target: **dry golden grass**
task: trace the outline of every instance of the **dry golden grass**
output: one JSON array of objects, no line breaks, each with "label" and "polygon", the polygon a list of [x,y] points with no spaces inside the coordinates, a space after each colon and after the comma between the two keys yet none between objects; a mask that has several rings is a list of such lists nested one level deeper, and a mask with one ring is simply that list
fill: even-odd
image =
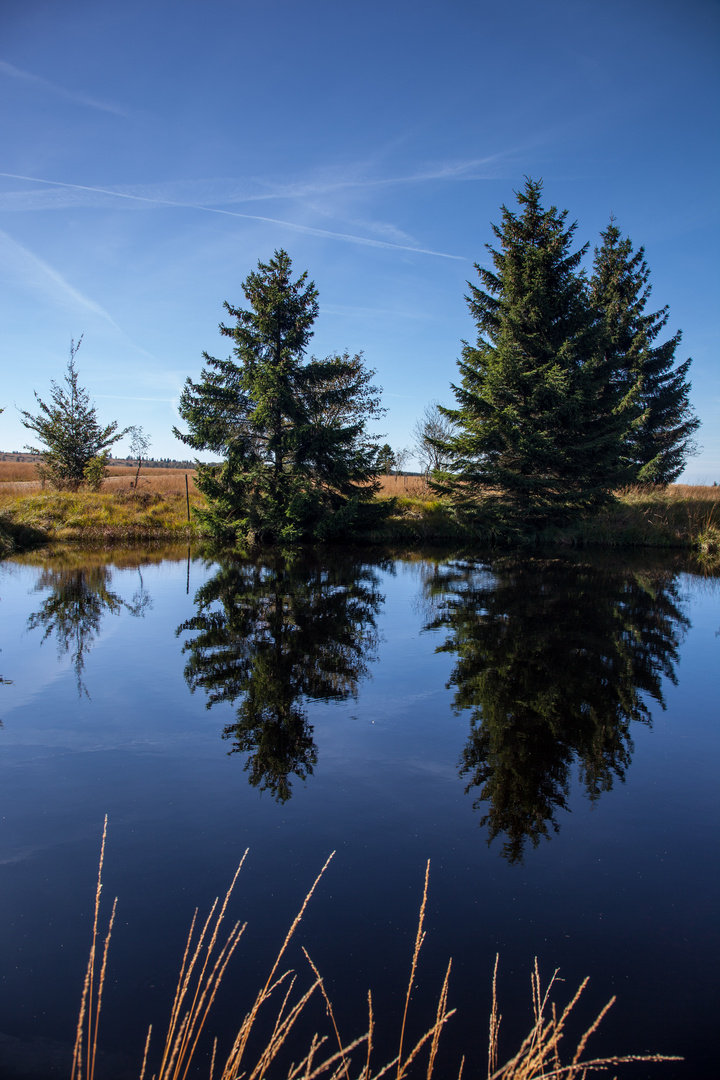
[{"label": "dry golden grass", "polygon": [[616,493],[618,498],[629,503],[638,502],[661,502],[666,504],[691,503],[716,504],[720,502],[720,486],[705,485],[672,484],[667,486],[652,486],[632,485],[620,490]]},{"label": "dry golden grass", "polygon": [[[143,468],[139,474],[137,492],[160,493],[176,493],[185,494],[185,476],[187,475],[190,492],[193,492],[195,471],[191,469],[186,470],[157,468]],[[135,470],[128,467],[118,466],[110,466],[109,471],[109,476],[103,483],[101,490],[110,492],[120,490],[130,490],[135,478]]]},{"label": "dry golden grass", "polygon": [[488,1068],[488,1080],[584,1080],[587,1076],[597,1072],[606,1072],[609,1067],[636,1062],[654,1063],[684,1060],[678,1056],[656,1055],[626,1055],[589,1059],[583,1057],[588,1042],[616,1000],[613,996],[580,1038],[569,1062],[563,1065],[560,1055],[560,1046],[569,1017],[590,980],[585,978],[568,1004],[560,1012],[550,995],[559,973],[555,971],[547,987],[543,991],[536,958],[531,978],[534,1024],[515,1055],[501,1067],[497,1069],[498,1049],[498,1036],[501,1017],[498,1011],[496,984],[498,961],[497,955],[493,977],[493,995],[489,1035]]},{"label": "dry golden grass", "polygon": [[30,480],[28,481],[22,481],[0,482],[0,500],[16,496],[22,496],[34,493],[39,493],[42,489],[41,483],[36,480]]},{"label": "dry golden grass", "polygon": [[[371,1065],[375,1020],[368,992],[368,1030],[348,1043],[342,1040],[321,974],[303,947],[315,980],[303,993],[296,989],[297,975],[290,968],[279,974],[280,965],[311,898],[335,853],[327,860],[307,894],[281,946],[266,981],[241,1024],[217,1080],[269,1080],[270,1076],[292,1080],[315,1080],[321,1076],[334,1080],[379,1080],[393,1073],[396,1080],[407,1080],[412,1075],[432,1080],[442,1030],[455,1011],[446,1009],[451,961],[444,977],[433,1023],[409,1051],[404,1050],[406,1024],[420,951],[425,940],[424,921],[428,893],[429,865],[428,861],[396,1056],[377,1070]],[[230,899],[247,854],[246,850],[219,909],[216,899],[202,927],[197,929],[197,908],[191,924],[157,1070],[152,1080],[187,1080],[211,1007],[246,924],[235,923],[227,934],[220,932]],[[493,975],[488,1058],[488,1080],[585,1080],[586,1076],[624,1063],[674,1061],[683,1059],[657,1055],[632,1055],[590,1059],[583,1057],[587,1043],[616,999],[607,1004],[579,1040],[567,1065],[561,1062],[560,1047],[570,1015],[589,981],[585,979],[569,1003],[560,1012],[549,996],[558,976],[557,971],[543,992],[536,960],[532,975],[534,1025],[515,1056],[498,1069],[498,1038],[501,1020],[496,993],[498,958]],[[94,1080],[103,989],[106,975],[108,949],[115,913],[115,902],[105,938],[100,973],[96,976],[100,903],[107,823],[105,818],[95,900],[92,942],[81,1002],[71,1080]],[[319,990],[335,1037],[313,1033],[301,1060],[280,1067],[279,1056],[309,1003]],[[251,1056],[248,1050],[250,1038],[265,1004],[275,997],[275,1019],[263,1020],[266,1032],[261,1049]],[[145,1041],[140,1080],[144,1080],[150,1058],[152,1025]],[[212,1051],[209,1080],[216,1080],[217,1038]],[[466,1059],[462,1057],[456,1077],[461,1080]]]},{"label": "dry golden grass", "polygon": [[107,831],[107,814],[104,821],[94,907],[93,935],[83,989],[75,1041],[71,1074],[71,1080],[80,1080],[84,1077],[93,1078],[97,1054],[98,1030],[107,965],[108,950],[116,912],[117,898],[115,898],[103,948],[103,958],[98,981],[96,986],[95,969],[98,941],[98,928],[102,887],[102,879]]},{"label": "dry golden grass", "polygon": [[383,475],[378,478],[380,483],[380,490],[378,494],[380,498],[401,497],[413,497],[423,499],[430,499],[435,498],[424,477],[411,475]]},{"label": "dry golden grass", "polygon": [[[147,468],[143,467],[140,472],[138,483],[138,491],[148,493],[170,493],[185,494],[185,477],[187,473],[190,490],[192,494],[195,470],[191,469]],[[11,495],[43,490],[33,462],[18,462],[14,461],[0,461],[0,494]],[[131,490],[131,483],[135,478],[136,469],[128,465],[111,465],[108,469],[108,476],[101,486],[101,492],[113,492],[123,490]],[[52,490],[47,484],[44,490],[48,491]]]},{"label": "dry golden grass", "polygon": [[36,468],[34,463],[27,461],[23,461],[17,462],[14,460],[0,461],[0,483],[8,483],[33,481],[37,479]]},{"label": "dry golden grass", "polygon": [[[650,500],[676,503],[689,501],[720,502],[720,486],[703,485],[672,484],[665,487],[630,486],[616,493],[621,500],[630,502]],[[411,475],[384,475],[379,477],[380,486],[379,497],[415,497],[423,499],[433,499],[437,497],[423,476]]]},{"label": "dry golden grass", "polygon": [[[26,491],[17,495],[7,494],[0,488],[0,521],[6,513],[15,527],[37,530],[52,542],[74,539],[127,541],[185,536],[196,533],[195,521],[188,522],[185,492],[152,493],[143,491],[91,492]],[[203,504],[202,496],[190,487],[190,507]]]},{"label": "dry golden grass", "polygon": [[720,486],[712,485],[697,485],[673,484],[659,491],[665,491],[672,499],[700,499],[709,500],[717,502],[720,501]]},{"label": "dry golden grass", "polygon": [[638,543],[664,544],[670,546],[703,546],[703,536],[715,537],[720,531],[720,487],[676,484],[665,488],[633,486],[618,492],[618,501],[608,507],[594,519],[587,523],[588,538],[592,539],[594,533],[601,538],[605,530],[610,538],[614,535],[625,539],[635,537]]}]

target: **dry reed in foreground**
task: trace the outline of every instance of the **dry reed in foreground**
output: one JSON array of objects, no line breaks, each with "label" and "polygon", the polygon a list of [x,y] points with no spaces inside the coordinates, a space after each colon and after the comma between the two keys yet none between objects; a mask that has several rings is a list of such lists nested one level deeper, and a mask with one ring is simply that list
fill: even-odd
[{"label": "dry reed in foreground", "polygon": [[[314,892],[333,857],[332,853],[316,878],[287,933],[265,983],[244,1018],[222,1068],[216,1074],[217,1038],[213,1044],[209,1080],[266,1080],[272,1075],[290,1080],[313,1080],[322,1076],[334,1080],[379,1080],[383,1077],[405,1080],[412,1075],[432,1080],[442,1029],[456,1010],[447,1008],[451,960],[443,980],[434,1022],[410,1050],[405,1049],[406,1024],[420,950],[425,939],[424,922],[429,880],[428,862],[396,1056],[377,1070],[371,1063],[376,1023],[368,991],[368,1031],[346,1044],[341,1037],[321,974],[303,947],[315,980],[303,994],[296,990],[297,975],[290,969],[278,974],[284,956]],[[153,1080],[185,1080],[195,1064],[201,1034],[230,960],[247,924],[235,923],[227,934],[220,932],[231,895],[247,855],[245,851],[219,910],[217,898],[201,928],[197,927],[197,908],[190,928],[157,1070],[152,1073]],[[498,962],[496,956],[489,1033],[488,1080],[584,1080],[588,1075],[622,1063],[674,1061],[683,1059],[657,1055],[634,1055],[589,1059],[583,1057],[587,1043],[616,998],[610,1000],[579,1041],[567,1065],[561,1062],[560,1049],[567,1021],[588,982],[586,978],[561,1013],[549,997],[558,975],[557,970],[543,992],[536,959],[531,979],[535,1023],[515,1056],[498,1069],[498,1038],[500,1026],[496,988]],[[97,975],[100,905],[107,824],[105,817],[95,898],[92,942],[81,1002],[70,1080],[94,1080],[97,1057],[98,1033],[109,946],[117,902],[115,898]],[[280,1068],[278,1057],[310,1000],[320,991],[334,1035],[313,1034],[302,1059]],[[262,1007],[274,997],[276,1013],[260,1051],[251,1057],[247,1047]],[[146,1036],[139,1080],[145,1080],[152,1042],[152,1024]],[[465,1057],[459,1062],[458,1080],[462,1079]]]}]

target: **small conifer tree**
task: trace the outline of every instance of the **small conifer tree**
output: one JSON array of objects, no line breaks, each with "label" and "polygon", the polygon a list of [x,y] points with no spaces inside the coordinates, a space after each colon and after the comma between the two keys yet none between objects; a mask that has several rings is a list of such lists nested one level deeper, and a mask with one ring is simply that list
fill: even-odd
[{"label": "small conifer tree", "polygon": [[[82,334],[77,343],[71,341],[69,360],[63,386],[51,381],[51,401],[48,405],[35,393],[39,411],[36,415],[21,410],[22,425],[36,433],[41,447],[25,446],[38,459],[37,470],[42,480],[59,489],[77,490],[87,478],[86,471],[92,459],[104,459],[104,452],[126,434],[127,429],[118,432],[116,420],[103,428],[98,421],[96,407],[91,405],[87,391],[79,386],[75,358],[82,342]],[[93,483],[98,478],[93,472]]]}]

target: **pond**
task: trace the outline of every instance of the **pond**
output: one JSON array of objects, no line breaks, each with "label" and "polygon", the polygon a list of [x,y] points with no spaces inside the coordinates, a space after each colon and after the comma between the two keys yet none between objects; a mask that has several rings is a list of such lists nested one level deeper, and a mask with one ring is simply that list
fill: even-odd
[{"label": "pond", "polygon": [[[448,1006],[458,1011],[443,1027],[437,1075],[474,1077],[485,1076],[493,965],[499,953],[500,1058],[513,1055],[532,1022],[530,975],[536,957],[544,984],[558,968],[557,1000],[566,1002],[586,975],[591,979],[570,1020],[577,1039],[612,995],[618,998],[589,1044],[590,1056],[652,1052],[684,1055],[685,1063],[626,1066],[621,1077],[714,1077],[718,996],[718,834],[720,587],[676,555],[416,553],[316,550],[254,559],[201,557],[179,549],[105,552],[70,549],[0,563],[0,760],[2,768],[0,1075],[7,1078],[68,1076],[91,935],[99,850],[105,815],[108,819],[101,915],[103,927],[118,896],[100,1023],[97,1078],[138,1077],[149,1023],[162,1043],[191,918],[224,895],[244,850],[250,849],[227,910],[248,925],[224,976],[197,1054],[206,1078],[215,1034],[221,1059],[267,976],[289,926],[329,853],[334,852],[284,958],[303,990],[313,981],[303,945],[322,975],[339,1030],[348,1042],[367,1029],[367,990],[373,990],[375,1069],[397,1051],[427,860],[431,866],[422,946],[406,1025],[408,1045],[432,1024],[448,958],[453,957]],[[298,1022],[298,1037],[325,1024],[323,1001]],[[152,1041],[148,1077],[158,1068]]]}]

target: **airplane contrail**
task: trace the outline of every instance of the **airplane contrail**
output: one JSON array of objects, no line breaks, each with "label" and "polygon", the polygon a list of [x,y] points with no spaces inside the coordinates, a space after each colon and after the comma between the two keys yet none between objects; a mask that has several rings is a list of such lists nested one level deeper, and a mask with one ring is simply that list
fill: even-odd
[{"label": "airplane contrail", "polygon": [[53,186],[108,195],[127,200],[157,205],[189,209],[242,219],[258,221],[283,226],[312,235],[373,247],[411,252],[454,260],[465,261],[464,257],[423,248],[367,238],[356,235],[336,232],[265,216],[248,214],[206,206],[134,195],[103,188],[57,181],[11,173],[0,172],[0,176]]}]

